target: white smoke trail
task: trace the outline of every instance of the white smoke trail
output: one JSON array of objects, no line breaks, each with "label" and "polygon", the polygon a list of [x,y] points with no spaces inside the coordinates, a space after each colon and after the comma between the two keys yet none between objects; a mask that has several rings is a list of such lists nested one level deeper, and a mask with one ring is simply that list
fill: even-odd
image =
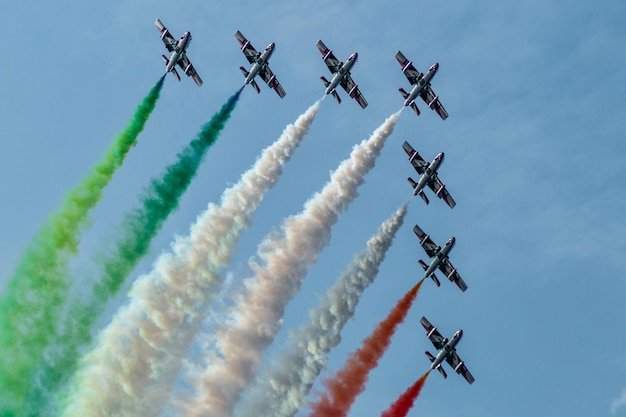
[{"label": "white smoke trail", "polygon": [[208,209],[198,217],[187,238],[177,240],[173,245],[173,254],[163,254],[157,261],[153,272],[137,280],[133,287],[129,304],[120,309],[109,326],[101,334],[97,345],[82,361],[68,398],[64,416],[78,417],[115,416],[156,416],[169,396],[172,383],[196,331],[206,316],[208,304],[218,296],[222,282],[218,271],[229,264],[241,231],[251,223],[253,214],[267,192],[278,181],[283,169],[303,139],[318,112],[320,102],[317,101],[291,125],[287,126],[279,139],[265,150],[252,168],[243,175],[238,183],[223,192],[220,206],[209,204]]},{"label": "white smoke trail", "polygon": [[322,249],[330,242],[331,227],[337,222],[340,215],[357,196],[357,188],[364,182],[364,175],[370,171],[400,116],[400,111],[387,119],[370,137],[354,148],[349,158],[340,164],[323,190],[308,201],[300,214],[286,219],[281,225],[282,233],[271,233],[259,246],[258,253],[265,266],[251,263],[255,276],[245,282],[245,287],[232,308],[232,320],[220,323],[216,335],[216,345],[222,356],[216,359],[205,372],[190,381],[198,394],[179,403],[186,417],[209,416],[229,417],[232,413],[234,404],[256,373],[264,350],[272,342],[280,327],[280,321],[287,303],[298,291],[309,267],[313,265]]},{"label": "white smoke trail", "polygon": [[364,290],[374,281],[397,232],[402,225],[407,211],[408,201],[395,211],[380,227],[375,235],[368,240],[366,249],[355,256],[354,260],[320,301],[319,305],[310,312],[310,322],[291,335],[288,350],[276,357],[255,382],[246,395],[247,400],[237,404],[235,415],[243,417],[292,417],[299,411],[316,379],[326,366],[329,352],[340,343],[342,330],[347,321],[352,318]]}]

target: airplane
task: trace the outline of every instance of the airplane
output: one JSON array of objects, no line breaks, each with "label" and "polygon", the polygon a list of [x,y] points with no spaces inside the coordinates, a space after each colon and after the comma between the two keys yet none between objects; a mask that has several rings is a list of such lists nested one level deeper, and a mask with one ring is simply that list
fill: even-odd
[{"label": "airplane", "polygon": [[434,192],[436,196],[444,200],[450,208],[454,208],[456,203],[446,188],[437,175],[437,171],[444,158],[444,153],[442,152],[437,155],[431,163],[427,163],[406,140],[403,145],[403,149],[407,153],[410,162],[420,176],[417,182],[410,177],[407,179],[413,188],[413,195],[420,195],[426,204],[429,204],[429,200],[423,190],[426,185]]},{"label": "airplane", "polygon": [[339,104],[341,100],[335,89],[340,84],[352,99],[353,97],[362,108],[366,108],[368,104],[364,97],[353,80],[350,75],[350,71],[357,60],[358,56],[356,52],[349,56],[348,60],[344,63],[339,61],[320,39],[316,45],[323,57],[323,59],[330,71],[334,74],[330,83],[324,76],[320,77],[326,87],[325,94],[332,94]]},{"label": "airplane", "polygon": [[449,339],[444,338],[432,324],[425,318],[425,317],[421,317],[420,322],[425,329],[428,337],[433,344],[435,348],[439,350],[436,356],[427,351],[425,353],[431,362],[430,370],[437,369],[446,379],[447,375],[442,366],[443,359],[459,374],[463,376],[470,385],[474,382],[474,378],[456,352],[456,346],[462,337],[463,331],[459,330]]},{"label": "airplane", "polygon": [[166,73],[171,71],[180,82],[181,78],[176,70],[175,65],[178,64],[187,76],[191,77],[198,86],[202,85],[202,80],[191,63],[186,53],[186,50],[190,43],[192,38],[190,32],[185,32],[180,40],[176,41],[169,31],[157,17],[155,24],[160,32],[161,34],[161,39],[164,43],[166,48],[171,54],[169,60],[164,54],[162,57],[166,64]]},{"label": "airplane", "polygon": [[402,67],[402,71],[413,86],[412,90],[409,94],[402,88],[398,89],[405,99],[404,106],[411,106],[419,117],[420,112],[414,100],[419,96],[427,103],[430,108],[436,111],[444,121],[449,115],[433,91],[430,84],[431,80],[435,75],[439,67],[438,62],[430,67],[426,74],[420,73],[406,57],[399,51],[394,55]]},{"label": "airplane", "polygon": [[419,263],[425,271],[423,279],[428,277],[432,278],[436,285],[440,287],[440,283],[434,272],[438,269],[451,281],[455,283],[464,293],[467,290],[468,286],[461,278],[456,269],[449,260],[449,253],[452,249],[455,243],[455,238],[452,237],[441,247],[435,244],[431,238],[417,225],[412,229],[420,241],[420,244],[431,259],[430,264],[426,264],[423,260],[419,259]]},{"label": "airplane", "polygon": [[252,66],[249,72],[242,65],[240,68],[245,78],[244,84],[251,84],[259,94],[260,89],[254,78],[258,75],[264,80],[269,87],[274,89],[281,99],[287,94],[270,68],[268,62],[274,51],[275,43],[270,43],[261,54],[258,52],[240,31],[236,31],[235,36],[241,46],[241,50],[249,62]]}]

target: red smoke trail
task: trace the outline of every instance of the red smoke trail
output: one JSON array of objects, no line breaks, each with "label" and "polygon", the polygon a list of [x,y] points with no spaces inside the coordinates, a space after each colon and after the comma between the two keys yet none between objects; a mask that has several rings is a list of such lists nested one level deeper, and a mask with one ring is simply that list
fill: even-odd
[{"label": "red smoke trail", "polygon": [[343,368],[331,379],[324,382],[327,390],[315,403],[311,404],[311,416],[318,417],[343,417],[347,415],[350,408],[356,398],[364,389],[368,378],[369,372],[377,366],[378,362],[388,347],[398,325],[403,322],[424,280],[420,280],[398,303],[389,314],[377,327],[369,337],[365,339],[361,347],[349,357]]},{"label": "red smoke trail", "polygon": [[413,406],[415,401],[419,394],[430,372],[430,369],[410,387],[385,411],[381,415],[381,417],[405,417]]}]

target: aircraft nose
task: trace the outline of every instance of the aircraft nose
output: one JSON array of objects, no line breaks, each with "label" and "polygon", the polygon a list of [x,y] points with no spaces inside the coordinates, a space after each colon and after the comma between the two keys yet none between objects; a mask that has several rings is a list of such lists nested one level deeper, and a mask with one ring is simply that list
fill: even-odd
[{"label": "aircraft nose", "polygon": [[437,156],[438,159],[443,160],[445,156],[445,153],[444,152],[440,152]]},{"label": "aircraft nose", "polygon": [[450,238],[450,242],[453,246],[455,243],[455,239],[456,241],[455,237],[452,237]]},{"label": "aircraft nose", "polygon": [[457,333],[459,336],[459,340],[463,335],[463,330],[458,330]]},{"label": "aircraft nose", "polygon": [[434,71],[437,71],[439,66],[439,65],[440,64],[436,63],[431,67]]},{"label": "aircraft nose", "polygon": [[273,42],[268,45],[268,46],[270,49],[274,49],[275,45],[275,43]]}]

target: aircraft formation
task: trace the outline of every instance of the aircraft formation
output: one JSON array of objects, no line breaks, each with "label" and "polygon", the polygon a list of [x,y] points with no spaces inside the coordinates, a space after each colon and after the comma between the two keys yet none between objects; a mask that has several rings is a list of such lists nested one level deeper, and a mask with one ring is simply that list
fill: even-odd
[{"label": "aircraft formation", "polygon": [[[420,112],[415,99],[420,98],[445,121],[448,117],[448,113],[431,87],[431,82],[440,67],[436,62],[424,73],[420,72],[402,52],[398,51],[395,56],[404,74],[412,87],[409,93],[403,88],[398,89],[404,100],[404,107],[411,107],[418,117]],[[413,189],[413,196],[419,195],[425,203],[429,205],[429,200],[424,191],[427,186],[452,209],[457,204],[439,177],[438,171],[444,159],[444,151],[437,154],[431,162],[427,162],[406,140],[402,146],[411,164],[419,176],[417,181],[409,176],[408,181]],[[358,52],[352,53],[345,62],[340,61],[321,39],[315,44],[332,75],[330,82],[324,75],[320,77],[325,87],[325,95],[331,95],[341,104],[341,99],[337,91],[339,86],[364,109],[369,105],[353,79],[351,72],[358,59]],[[426,254],[431,258],[429,264],[420,259],[419,263],[424,269],[422,280],[430,277],[439,288],[440,282],[435,273],[439,270],[462,291],[466,291],[468,287],[448,258],[455,243],[455,237],[448,239],[442,247],[438,245],[416,224],[413,230]],[[450,339],[443,337],[425,316],[420,321],[434,347],[438,350],[435,355],[425,352],[431,363],[430,370],[437,369],[445,379],[447,375],[441,364],[445,361],[470,384],[474,383],[474,378],[455,350],[463,334],[462,330],[457,330]],[[252,66],[250,70],[240,67],[245,79],[244,85],[251,84],[258,94],[261,90],[254,79],[258,74],[269,87],[275,90],[279,97],[284,98],[286,93],[269,66],[269,60],[275,49],[275,43],[270,43],[263,52],[258,52],[239,30],[234,34],[243,53]],[[176,44],[158,18],[156,24],[168,49],[173,54],[169,60],[164,56],[168,71],[172,71],[180,82],[180,78],[173,67],[177,63],[200,87],[202,83],[186,55],[186,49],[192,36],[187,31]]]},{"label": "aircraft formation", "polygon": [[[340,61],[321,39],[315,45],[322,55],[322,59],[332,74],[330,82],[324,75],[320,77],[326,88],[325,95],[331,95],[341,104],[341,99],[336,90],[339,86],[365,110],[368,104],[364,96],[351,76],[351,71],[359,57],[357,52],[352,53],[345,62]],[[412,87],[410,94],[400,87],[399,91],[405,100],[404,106],[412,108],[419,117],[420,111],[415,101],[419,97],[444,120],[449,116],[447,112],[433,91],[430,82],[437,72],[439,67],[438,62],[431,66],[426,73],[419,72],[413,65],[399,50],[395,56]],[[274,89],[280,98],[285,98],[286,92],[269,66],[269,60],[275,49],[275,42],[269,43],[263,52],[258,52],[241,32],[237,30],[235,37],[241,46],[241,50],[252,67],[247,71],[242,65],[240,69],[245,78],[244,85],[250,84],[260,94],[260,88],[254,79],[258,74],[270,88]],[[157,17],[155,24],[167,49],[171,54],[169,58],[164,55],[162,57],[166,65],[166,72],[172,72],[177,79],[181,79],[175,67],[177,64],[198,86],[202,86],[202,81],[187,55],[187,49],[191,42],[191,33],[186,31],[177,42],[161,21]]]},{"label": "aircraft formation", "polygon": [[[137,415],[138,402],[145,416],[158,415],[166,404],[171,380],[183,366],[181,352],[187,352],[208,314],[207,307],[223,294],[223,276],[217,272],[229,266],[241,232],[251,223],[256,208],[274,184],[305,135],[319,110],[321,98],[302,113],[241,177],[240,181],[224,191],[220,205],[210,205],[191,228],[190,236],[200,236],[211,245],[197,244],[195,238],[184,238],[192,250],[175,251],[158,259],[152,272],[134,283],[126,306],[118,310],[95,342],[93,329],[99,317],[148,250],[150,244],[196,174],[206,152],[218,138],[248,83],[260,94],[257,75],[283,99],[287,93],[268,64],[276,48],[273,42],[259,52],[239,30],[234,35],[250,67],[240,67],[245,81],[160,175],[153,178],[140,200],[139,209],[126,213],[122,228],[108,256],[95,262],[103,275],[93,280],[91,302],[75,301],[68,292],[70,262],[91,209],[100,201],[103,191],[137,139],[155,107],[166,75],[171,72],[180,82],[179,69],[199,86],[204,84],[188,53],[192,33],[185,32],[178,41],[158,18],[155,23],[169,56],[163,55],[165,71],[90,175],[69,192],[65,205],[45,223],[17,265],[4,294],[0,294],[0,325],[11,338],[0,338],[0,415],[40,415],[58,400],[66,406],[63,417],[99,415]],[[322,191],[312,196],[299,214],[286,218],[280,228],[285,235],[271,234],[259,245],[265,264],[256,268],[231,308],[238,313],[228,320],[218,321],[219,330],[210,335],[223,356],[209,349],[211,367],[197,380],[193,400],[178,403],[190,415],[212,403],[216,415],[230,415],[240,396],[256,376],[250,369],[256,369],[280,328],[281,316],[323,248],[329,245],[332,228],[358,194],[357,190],[373,167],[404,108],[411,107],[419,116],[418,96],[444,120],[449,116],[430,86],[439,64],[421,74],[399,50],[395,56],[412,87],[410,94],[400,87],[405,106],[389,116],[339,164]],[[315,343],[315,358],[304,357],[301,348],[293,349],[288,379],[269,376],[269,380],[289,380],[289,386],[276,386],[276,395],[256,396],[270,400],[296,387],[297,396],[289,394],[286,417],[297,414],[313,384],[324,368],[323,358],[340,340],[341,327],[351,318],[361,293],[375,278],[407,210],[408,200],[383,224],[362,256],[368,260],[349,266],[328,301],[337,307],[320,306],[320,321],[313,320],[305,332],[307,344]],[[346,362],[349,372],[339,372],[335,378],[362,373],[354,380],[367,381],[367,373],[375,367],[427,277],[440,284],[435,272],[440,271],[464,292],[468,287],[448,258],[456,240],[452,238],[440,247],[416,224],[413,230],[431,261],[419,260],[425,274],[363,342],[368,364]],[[342,63],[320,39],[316,45],[333,77],[321,77],[326,92],[340,103],[339,86],[364,109],[369,105],[351,75],[359,54],[353,53]],[[444,156],[443,151],[429,163],[406,141],[402,147],[420,178],[408,179],[414,191],[428,205],[427,187],[453,209],[456,203],[438,175]],[[420,321],[438,352],[426,353],[432,365],[421,381],[435,368],[445,377],[444,360],[471,384],[475,380],[456,352],[462,330],[446,340],[424,316]],[[333,411],[333,417],[346,415],[353,400],[365,387],[340,382],[327,395],[344,403],[320,408]],[[270,404],[250,407],[253,415],[277,416]],[[228,401],[214,403],[214,396],[225,390],[230,392]],[[87,362],[79,362],[86,348],[94,344]],[[230,349],[234,339],[242,342]],[[352,391],[344,396],[344,386]]]}]

